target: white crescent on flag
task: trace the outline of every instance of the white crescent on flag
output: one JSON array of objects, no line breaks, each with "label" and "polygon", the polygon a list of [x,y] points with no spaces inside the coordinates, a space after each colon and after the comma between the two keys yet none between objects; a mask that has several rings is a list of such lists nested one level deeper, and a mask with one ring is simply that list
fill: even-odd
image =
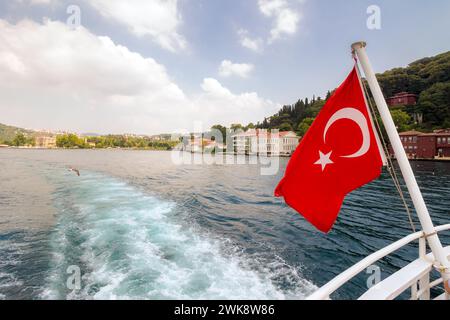
[{"label": "white crescent on flag", "polygon": [[370,134],[366,118],[363,113],[358,110],[354,108],[343,108],[333,114],[326,125],[323,137],[325,143],[326,139],[326,136],[329,129],[336,121],[343,119],[348,119],[353,121],[360,127],[362,134],[363,139],[362,144],[359,150],[353,154],[341,156],[341,157],[346,158],[355,158],[360,157],[366,154],[369,150],[371,141]]}]

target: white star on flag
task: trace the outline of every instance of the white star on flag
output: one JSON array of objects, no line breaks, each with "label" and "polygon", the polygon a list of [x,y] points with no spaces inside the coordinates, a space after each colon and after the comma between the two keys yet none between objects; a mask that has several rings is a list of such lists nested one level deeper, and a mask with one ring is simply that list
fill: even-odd
[{"label": "white star on flag", "polygon": [[320,151],[319,152],[320,158],[313,164],[320,165],[321,165],[322,169],[323,172],[328,164],[333,164],[334,162],[330,159],[332,152],[331,150],[327,155],[326,153],[326,155]]}]

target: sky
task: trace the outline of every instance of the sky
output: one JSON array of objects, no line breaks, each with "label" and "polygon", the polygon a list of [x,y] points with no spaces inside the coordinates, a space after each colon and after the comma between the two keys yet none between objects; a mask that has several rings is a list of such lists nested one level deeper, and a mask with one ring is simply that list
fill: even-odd
[{"label": "sky", "polygon": [[[77,132],[150,134],[207,130],[213,124],[255,123],[275,113],[282,105],[295,103],[300,98],[324,95],[342,82],[352,67],[350,44],[363,39],[368,43],[367,51],[376,72],[406,65],[415,60],[450,50],[450,0],[392,0],[184,0],[11,0],[0,2],[0,123],[35,129],[65,130]],[[379,15],[372,10],[373,6],[379,9]]]}]

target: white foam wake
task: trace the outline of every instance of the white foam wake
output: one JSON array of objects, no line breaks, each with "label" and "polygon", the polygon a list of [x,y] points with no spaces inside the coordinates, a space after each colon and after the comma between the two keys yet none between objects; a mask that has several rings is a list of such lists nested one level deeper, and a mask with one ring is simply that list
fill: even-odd
[{"label": "white foam wake", "polygon": [[[60,182],[55,196],[60,212],[59,220],[53,235],[53,265],[48,280],[48,286],[41,296],[47,299],[242,299],[272,299],[301,298],[316,287],[302,278],[296,269],[288,266],[281,261],[260,262],[251,257],[231,252],[223,241],[204,235],[195,228],[179,221],[179,209],[175,203],[160,200],[148,195],[125,183],[115,179],[95,174],[85,175],[79,179],[67,176]],[[82,290],[72,291],[66,288],[67,267],[71,265],[79,265],[82,275]],[[282,289],[274,280],[280,276],[295,282],[295,290]]]}]

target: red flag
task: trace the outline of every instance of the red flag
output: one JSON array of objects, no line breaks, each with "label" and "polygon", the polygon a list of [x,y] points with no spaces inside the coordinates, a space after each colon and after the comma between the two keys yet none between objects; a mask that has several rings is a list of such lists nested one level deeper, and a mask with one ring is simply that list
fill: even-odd
[{"label": "red flag", "polygon": [[321,231],[326,232],[330,230],[336,219],[344,199],[348,193],[377,178],[381,174],[382,162],[380,150],[362,90],[360,80],[355,67],[344,82],[328,100],[297,148],[289,162],[284,177],[280,182],[275,191],[275,197],[283,196],[287,204],[296,210]]}]

